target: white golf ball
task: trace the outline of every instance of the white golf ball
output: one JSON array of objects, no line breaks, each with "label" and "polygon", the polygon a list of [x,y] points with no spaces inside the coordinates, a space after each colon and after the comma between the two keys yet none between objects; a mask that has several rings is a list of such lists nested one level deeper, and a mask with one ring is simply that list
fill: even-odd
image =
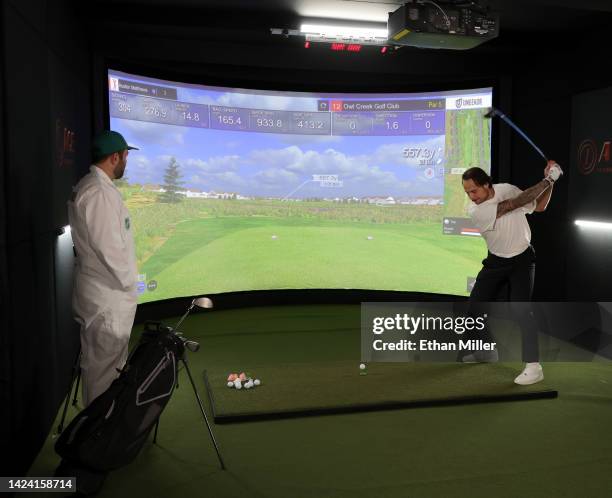
[{"label": "white golf ball", "polygon": [[364,370],[366,369],[366,365],[363,363],[362,362],[359,366],[360,370]]},{"label": "white golf ball", "polygon": [[261,383],[262,382],[258,379],[255,379],[253,382],[255,386],[259,386]]},{"label": "white golf ball", "polygon": [[367,240],[373,240],[373,236],[367,236]]},{"label": "white golf ball", "polygon": [[234,387],[234,383],[232,382],[227,382],[227,387],[232,388]]},{"label": "white golf ball", "polygon": [[270,237],[274,240],[277,239],[277,235],[272,235],[272,237]]}]

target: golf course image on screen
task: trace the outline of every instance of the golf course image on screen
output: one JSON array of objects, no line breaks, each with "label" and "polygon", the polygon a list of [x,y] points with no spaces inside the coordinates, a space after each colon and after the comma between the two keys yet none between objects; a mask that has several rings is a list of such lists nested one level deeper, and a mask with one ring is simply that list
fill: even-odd
[{"label": "golf course image on screen", "polygon": [[108,76],[110,128],[121,133],[131,145],[140,148],[130,152],[125,177],[115,181],[131,214],[139,271],[139,303],[179,297],[239,291],[282,289],[371,289],[466,295],[486,252],[484,243],[467,216],[468,199],[463,190],[460,174],[473,165],[490,171],[491,141],[490,120],[482,118],[491,105],[492,88],[423,93],[343,94],[284,92],[214,87],[167,81],[110,70]]}]

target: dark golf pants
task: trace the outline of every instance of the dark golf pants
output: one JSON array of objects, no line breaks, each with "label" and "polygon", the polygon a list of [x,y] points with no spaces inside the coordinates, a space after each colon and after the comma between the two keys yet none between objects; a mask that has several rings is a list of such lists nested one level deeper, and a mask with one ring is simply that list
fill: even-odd
[{"label": "dark golf pants", "polygon": [[[483,267],[479,273],[469,299],[469,314],[474,315],[482,315],[484,311],[484,303],[498,300],[501,291],[509,289],[509,296],[511,316],[517,320],[521,330],[522,338],[522,357],[524,362],[537,362],[539,358],[537,327],[530,302],[532,295],[535,276],[535,251],[531,246],[522,253],[510,258],[504,258],[488,253],[487,257],[483,262]],[[487,342],[494,342],[493,336],[487,326],[479,335]]]}]

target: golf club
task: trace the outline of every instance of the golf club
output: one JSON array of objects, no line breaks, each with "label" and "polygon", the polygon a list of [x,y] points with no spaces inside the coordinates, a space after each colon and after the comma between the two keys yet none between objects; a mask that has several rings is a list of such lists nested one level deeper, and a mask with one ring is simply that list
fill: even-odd
[{"label": "golf club", "polygon": [[185,313],[174,327],[174,331],[178,331],[179,327],[190,312],[195,306],[202,308],[211,308],[214,306],[210,298],[204,297],[199,297],[193,299],[189,307]]},{"label": "golf club", "polygon": [[548,159],[542,151],[518,126],[513,123],[511,119],[502,112],[495,108],[491,107],[489,111],[484,115],[484,118],[490,119],[496,116],[500,118],[504,121],[510,126],[522,137],[532,146],[545,161],[548,161]]}]

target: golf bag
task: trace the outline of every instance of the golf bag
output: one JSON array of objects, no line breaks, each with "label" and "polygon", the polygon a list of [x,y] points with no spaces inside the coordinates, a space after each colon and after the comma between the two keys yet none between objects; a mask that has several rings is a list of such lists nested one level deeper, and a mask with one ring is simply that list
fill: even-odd
[{"label": "golf bag", "polygon": [[178,363],[183,356],[185,347],[183,339],[174,333],[172,329],[157,322],[146,322],[140,340],[130,354],[124,368],[106,391],[94,399],[92,403],[77,415],[61,434],[55,445],[55,450],[63,459],[62,465],[79,468],[103,474],[128,464],[136,457],[169,400],[177,383]]}]

